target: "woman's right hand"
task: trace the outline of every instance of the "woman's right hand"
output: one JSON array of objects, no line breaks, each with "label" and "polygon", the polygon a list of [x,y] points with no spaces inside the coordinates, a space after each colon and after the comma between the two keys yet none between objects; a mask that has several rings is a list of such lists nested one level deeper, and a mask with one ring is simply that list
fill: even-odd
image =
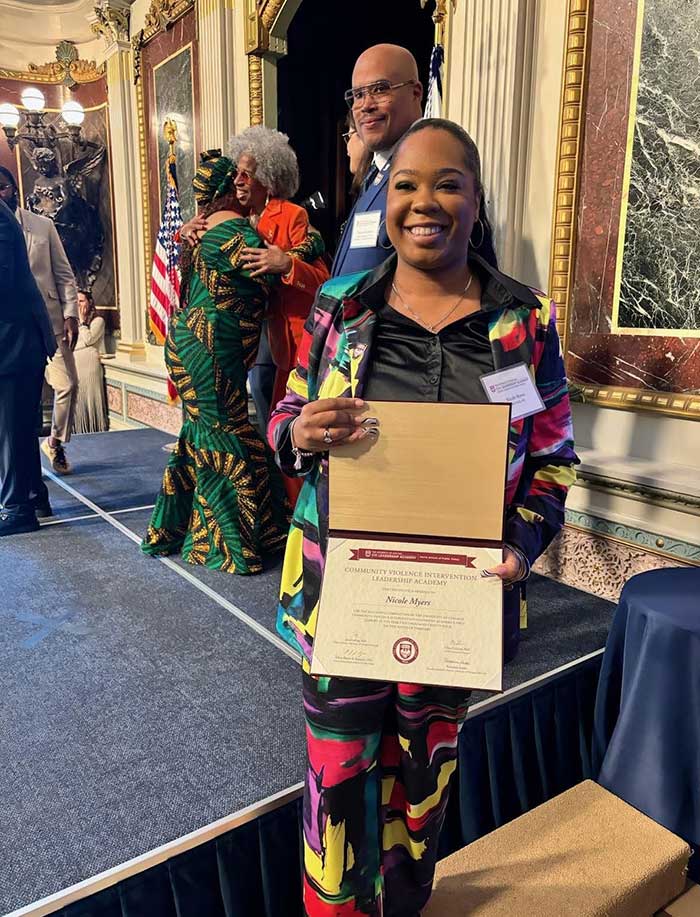
[{"label": "woman's right hand", "polygon": [[207,220],[201,216],[196,216],[191,219],[182,225],[180,229],[180,238],[192,246],[196,244],[199,240],[199,236],[207,230]]},{"label": "woman's right hand", "polygon": [[372,418],[361,418],[368,405],[363,400],[355,398],[327,398],[309,402],[304,405],[292,428],[292,443],[295,448],[308,452],[320,452],[327,451],[335,445],[351,443],[368,435],[376,435],[378,431],[376,423]]}]

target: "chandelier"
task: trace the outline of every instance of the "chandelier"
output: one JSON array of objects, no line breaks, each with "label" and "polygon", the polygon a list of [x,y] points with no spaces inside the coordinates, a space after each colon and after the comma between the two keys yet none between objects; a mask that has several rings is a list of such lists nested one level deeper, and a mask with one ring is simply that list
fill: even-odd
[{"label": "chandelier", "polygon": [[21,95],[21,99],[24,110],[24,124],[19,124],[23,116],[14,104],[6,102],[0,104],[0,123],[11,150],[20,142],[24,142],[28,147],[28,153],[38,147],[54,149],[60,140],[67,140],[83,149],[86,145],[80,129],[85,116],[83,106],[77,101],[69,100],[64,103],[59,117],[48,122],[44,95],[39,88],[30,86],[24,89]]}]

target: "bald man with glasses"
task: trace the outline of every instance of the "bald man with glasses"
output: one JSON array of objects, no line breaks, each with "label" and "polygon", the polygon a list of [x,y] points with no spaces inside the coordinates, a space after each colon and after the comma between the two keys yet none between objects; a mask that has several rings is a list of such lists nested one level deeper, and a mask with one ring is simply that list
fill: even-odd
[{"label": "bald man with glasses", "polygon": [[422,117],[423,88],[419,80],[415,57],[406,49],[392,44],[381,44],[369,48],[357,59],[352,76],[352,86],[345,94],[346,101],[352,112],[357,131],[364,144],[373,153],[373,161],[344,229],[332,267],[332,277],[375,268],[394,251],[385,230],[386,201],[389,172],[393,149],[410,126]]}]

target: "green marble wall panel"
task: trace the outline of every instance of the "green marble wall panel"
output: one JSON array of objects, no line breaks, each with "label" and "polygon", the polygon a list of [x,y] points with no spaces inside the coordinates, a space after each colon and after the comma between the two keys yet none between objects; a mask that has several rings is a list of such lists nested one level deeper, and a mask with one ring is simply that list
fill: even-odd
[{"label": "green marble wall panel", "polygon": [[158,157],[160,188],[160,211],[166,192],[165,164],[169,153],[169,147],[163,133],[163,125],[168,117],[176,121],[178,138],[176,146],[177,170],[180,204],[184,221],[195,215],[195,206],[192,185],[195,169],[194,140],[194,116],[192,62],[192,47],[188,45],[160,64],[155,65],[153,72],[156,123],[154,127],[158,141]]},{"label": "green marble wall panel", "polygon": [[637,101],[621,276],[617,325],[621,328],[668,330],[700,330],[700,0],[644,0],[640,55],[638,66]]}]

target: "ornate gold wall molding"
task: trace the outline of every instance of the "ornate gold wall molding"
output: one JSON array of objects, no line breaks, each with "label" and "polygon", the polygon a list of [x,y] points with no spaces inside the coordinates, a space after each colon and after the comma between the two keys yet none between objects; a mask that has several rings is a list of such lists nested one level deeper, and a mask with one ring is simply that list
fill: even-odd
[{"label": "ornate gold wall molding", "polygon": [[549,289],[558,309],[558,328],[565,353],[568,333],[568,315],[574,266],[575,230],[583,134],[585,75],[590,26],[592,21],[590,14],[591,0],[568,0],[568,19],[562,83],[562,93],[557,151],[558,160],[556,176]]},{"label": "ornate gold wall molding", "polygon": [[[267,0],[262,0],[263,5],[259,7],[258,0],[245,0],[245,48],[246,54],[261,54],[269,48],[269,30],[263,23],[262,14]],[[277,13],[282,8],[286,0],[275,0],[277,7]]]},{"label": "ornate gold wall molding", "polygon": [[248,59],[249,91],[250,111],[250,125],[259,125],[263,124],[264,117],[263,102],[263,79],[262,56],[258,54],[249,54]]},{"label": "ornate gold wall molding", "polygon": [[659,392],[609,385],[594,385],[577,383],[576,387],[583,401],[607,408],[626,410],[641,410],[688,419],[700,420],[700,395]]},{"label": "ornate gold wall molding", "polygon": [[18,81],[51,84],[63,83],[71,87],[79,84],[97,81],[105,75],[105,68],[104,64],[98,67],[95,60],[90,61],[79,58],[77,48],[72,42],[62,41],[56,46],[56,60],[38,65],[30,63],[26,71],[13,70],[0,68],[0,77]]},{"label": "ornate gold wall molding", "polygon": [[194,0],[152,0],[145,18],[144,30],[146,42],[159,32],[165,31],[178,19],[194,5]]},{"label": "ornate gold wall molding", "polygon": [[608,477],[593,472],[577,469],[577,487],[589,488],[620,495],[644,504],[681,511],[696,516],[700,516],[700,497],[690,494],[673,492],[648,484]]},{"label": "ornate gold wall molding", "polygon": [[144,46],[160,33],[166,31],[179,19],[195,5],[195,0],[152,0],[145,18],[144,28],[131,38],[134,55],[133,63],[134,69],[134,81],[137,85],[140,79],[141,63],[141,53]]},{"label": "ornate gold wall molding", "polygon": [[278,15],[288,0],[264,0],[260,5],[259,14],[261,20],[266,29],[271,29]]},{"label": "ornate gold wall molding", "polygon": [[150,213],[147,142],[145,123],[145,114],[143,84],[139,80],[135,87],[139,149],[141,188],[141,197],[145,278],[146,302],[150,293],[150,287],[153,253],[150,235]]}]

